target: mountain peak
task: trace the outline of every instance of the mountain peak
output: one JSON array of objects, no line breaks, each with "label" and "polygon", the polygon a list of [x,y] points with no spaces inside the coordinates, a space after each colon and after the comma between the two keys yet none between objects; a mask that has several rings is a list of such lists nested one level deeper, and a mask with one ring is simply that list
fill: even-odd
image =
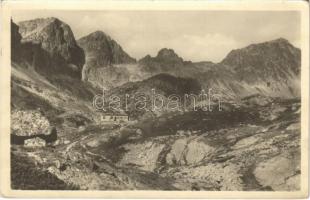
[{"label": "mountain peak", "polygon": [[[252,44],[246,47],[241,49],[248,50],[258,49],[267,48],[275,48],[280,47],[291,48],[295,48],[287,39],[283,38],[279,37],[281,38],[273,39],[275,40],[270,40],[265,42]],[[236,50],[241,50],[239,49],[238,49]],[[233,51],[235,51],[234,49]]]},{"label": "mountain peak", "polygon": [[27,31],[20,33],[23,34],[26,32],[33,31],[38,31],[49,25],[54,23],[57,24],[61,24],[68,25],[66,24],[57,18],[53,17],[49,17],[47,18],[39,18],[28,20],[22,21],[18,23],[19,26],[24,28],[25,26],[27,29]]},{"label": "mountain peak", "polygon": [[46,18],[41,18],[41,20],[44,20],[48,22],[60,22],[64,23],[62,21],[57,18],[53,17],[50,17]]},{"label": "mountain peak", "polygon": [[96,30],[98,31],[95,31],[79,39],[81,40],[86,39],[90,40],[88,39],[102,40],[106,39],[110,41],[112,40],[111,37],[104,32],[100,30]]},{"label": "mountain peak", "polygon": [[283,38],[273,40],[256,44],[252,44],[244,48],[233,50],[225,57],[221,63],[231,67],[236,71],[242,80],[246,80],[251,83],[257,79],[266,79],[271,78],[275,80],[281,80],[286,72],[291,73],[298,75],[300,71],[300,58],[301,54],[300,49],[296,48],[288,42],[290,41]]},{"label": "mountain peak", "polygon": [[96,65],[98,67],[104,67],[111,64],[124,64],[137,62],[125,52],[119,44],[108,35],[100,30],[93,32],[83,37],[78,40],[78,44],[83,48],[87,56],[94,56],[95,62],[97,64],[92,64],[92,66]]},{"label": "mountain peak", "polygon": [[19,24],[22,23],[28,22],[26,23],[34,22],[38,23],[43,22],[50,22],[55,21],[60,19],[53,17],[48,17],[46,18],[38,18],[27,20],[22,21],[18,22]]},{"label": "mountain peak", "polygon": [[[61,72],[70,67],[65,67],[69,64],[72,64],[76,66],[79,74],[85,62],[84,57],[84,53],[82,49],[77,45],[74,35],[69,25],[54,17],[48,18],[37,18],[32,20],[24,21],[18,23],[19,28],[19,32],[22,37],[22,43],[40,44],[40,46],[50,58],[49,62],[51,66],[49,68],[54,68]],[[46,66],[44,67],[41,66],[41,68],[47,68]],[[53,64],[50,63],[53,61]]]},{"label": "mountain peak", "polygon": [[160,50],[159,51],[157,55],[157,57],[161,58],[165,58],[178,57],[178,56],[174,51],[173,49],[163,48]]},{"label": "mountain peak", "polygon": [[268,42],[270,43],[288,43],[290,42],[286,39],[281,37],[270,41]]},{"label": "mountain peak", "polygon": [[[118,43],[100,29],[87,35],[81,38],[77,41],[80,47],[84,50],[86,57],[86,63],[84,66],[82,74],[82,79],[91,83],[97,86],[102,86],[103,81],[105,82],[105,86],[110,87],[110,85],[114,85],[117,83],[112,83],[115,79],[116,76],[120,79],[125,79],[123,75],[117,71],[120,70],[112,65],[127,64],[131,64],[136,62],[136,60],[128,55]],[[118,84],[122,81],[119,80],[117,84]],[[113,74],[118,74],[114,76]]]},{"label": "mountain peak", "polygon": [[173,49],[163,48],[158,52],[158,53],[156,57],[154,57],[158,60],[163,61],[167,61],[171,62],[169,61],[178,62],[183,62],[183,59],[177,55]]},{"label": "mountain peak", "polygon": [[18,25],[20,27],[19,31],[20,33],[23,37],[23,41],[41,42],[48,37],[53,36],[51,37],[56,37],[56,33],[61,31],[62,30],[61,36],[66,37],[66,38],[71,40],[71,42],[75,43],[75,38],[73,41],[74,36],[69,25],[55,17],[51,17],[47,18],[38,18],[19,22]]},{"label": "mountain peak", "polygon": [[285,51],[292,52],[296,50],[297,50],[287,39],[283,38],[280,38],[276,39],[260,43],[258,43],[252,44],[243,48],[237,49],[232,50],[223,60],[221,63],[226,63],[227,65],[228,60],[232,60],[230,59],[232,58],[242,54],[243,55],[247,54],[252,55],[257,57],[258,55],[265,54],[271,55],[279,53],[281,51]]}]

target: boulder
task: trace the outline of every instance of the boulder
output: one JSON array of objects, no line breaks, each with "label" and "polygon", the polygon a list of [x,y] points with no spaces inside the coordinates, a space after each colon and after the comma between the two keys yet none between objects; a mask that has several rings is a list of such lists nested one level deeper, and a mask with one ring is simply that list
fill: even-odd
[{"label": "boulder", "polygon": [[50,124],[46,117],[42,115],[42,113],[37,110],[13,110],[11,113],[11,129],[13,134],[19,136],[30,136],[42,134],[47,135],[51,134],[50,133]]},{"label": "boulder", "polygon": [[36,138],[26,139],[24,142],[24,146],[27,147],[41,147],[46,146],[46,144],[45,140],[38,137],[34,137]]}]

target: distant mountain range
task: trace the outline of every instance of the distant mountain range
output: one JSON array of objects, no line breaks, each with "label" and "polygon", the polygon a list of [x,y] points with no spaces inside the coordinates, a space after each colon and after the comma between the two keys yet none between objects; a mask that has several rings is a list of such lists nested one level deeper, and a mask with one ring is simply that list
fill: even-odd
[{"label": "distant mountain range", "polygon": [[95,87],[110,89],[129,86],[125,83],[139,81],[139,87],[143,87],[143,81],[152,77],[160,81],[163,76],[155,76],[163,73],[171,75],[167,77],[172,80],[176,77],[187,79],[195,79],[201,88],[206,90],[211,89],[228,99],[246,97],[254,94],[258,94],[273,97],[291,98],[300,96],[300,81],[301,51],[282,38],[257,44],[252,44],[244,48],[233,50],[219,63],[213,63],[209,61],[195,62],[185,61],[172,49],[162,48],[154,58],[148,55],[138,61],[130,56],[113,38],[101,31],[96,31],[76,41],[69,25],[56,18],[48,18],[44,19],[37,19],[15,23],[11,22],[12,60],[21,64],[26,68],[32,68],[43,76],[58,76],[63,75],[89,83]]}]

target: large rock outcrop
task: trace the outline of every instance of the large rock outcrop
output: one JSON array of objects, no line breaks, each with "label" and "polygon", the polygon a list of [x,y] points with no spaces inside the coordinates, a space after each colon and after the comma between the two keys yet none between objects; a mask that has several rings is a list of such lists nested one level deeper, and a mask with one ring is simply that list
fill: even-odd
[{"label": "large rock outcrop", "polygon": [[[78,40],[78,44],[83,48],[86,53],[87,61],[89,62],[86,64],[92,64],[93,67],[104,67],[108,65],[114,64],[133,63],[135,62],[135,59],[131,58],[122,48],[117,42],[103,32],[101,31],[96,31]],[[92,59],[88,59],[92,56],[95,57]]]},{"label": "large rock outcrop", "polygon": [[70,27],[65,23],[56,18],[41,18],[33,20],[18,22],[19,32],[22,37],[21,43],[25,46],[26,55],[25,56],[30,64],[34,66],[36,70],[43,74],[50,75],[55,73],[60,74],[66,74],[71,76],[80,78],[83,65],[85,61],[85,56],[83,51],[77,44]]}]

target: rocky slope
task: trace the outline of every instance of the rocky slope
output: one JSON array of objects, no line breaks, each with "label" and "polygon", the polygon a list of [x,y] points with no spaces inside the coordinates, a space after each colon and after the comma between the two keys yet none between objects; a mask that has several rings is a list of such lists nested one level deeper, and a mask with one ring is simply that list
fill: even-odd
[{"label": "rocky slope", "polygon": [[[223,118],[214,113],[201,113],[198,121],[193,115],[198,113],[192,113],[191,117],[179,115],[172,117],[171,115],[161,116],[152,129],[152,134],[148,133],[146,122],[139,123],[130,127],[131,129],[140,128],[143,135],[137,136],[134,130],[125,137],[124,129],[119,133],[124,138],[117,138],[112,147],[108,145],[114,140],[106,140],[100,136],[87,139],[86,146],[91,152],[99,152],[119,165],[139,169],[150,172],[154,172],[163,177],[172,178],[174,187],[184,190],[219,190],[223,191],[240,190],[266,190],[289,191],[299,190],[300,186],[300,108],[300,104],[296,101],[274,101],[252,109],[253,104],[249,110],[242,106],[234,111],[222,112]],[[253,113],[248,116],[237,118],[239,112]],[[218,121],[220,121],[220,126],[211,126]],[[191,123],[191,127],[184,124]],[[99,141],[96,145],[93,141]],[[110,148],[114,149],[109,153]],[[175,123],[175,128],[171,125]],[[170,121],[170,125],[166,124]]]},{"label": "rocky slope", "polygon": [[[76,130],[77,134],[63,136],[71,143],[57,145],[52,148],[26,149],[16,146],[12,150],[13,156],[26,158],[35,164],[34,169],[40,170],[40,174],[45,173],[51,173],[50,177],[55,177],[66,184],[63,188],[71,187],[81,189],[119,190],[144,189],[178,190],[263,191],[295,191],[300,189],[300,104],[297,99],[290,101],[274,101],[257,106],[253,110],[253,105],[244,104],[234,110],[224,112],[219,115],[213,112],[170,115],[162,116],[155,121],[149,135],[146,121],[128,124],[124,127],[109,125],[90,126],[83,130]],[[22,188],[18,181],[18,175],[12,183],[18,188]],[[250,113],[245,118],[242,113]],[[186,126],[189,122],[193,127]],[[40,188],[45,188],[44,183]],[[196,118],[200,120],[192,120]]]},{"label": "rocky slope", "polygon": [[114,65],[128,64],[132,64],[136,62],[135,59],[131,58],[122,48],[117,42],[103,32],[101,31],[97,31],[79,39],[78,44],[82,47],[85,52],[86,56],[86,62],[83,68],[83,80],[91,83],[97,86],[104,86],[108,88],[119,85],[123,83],[128,82],[130,77],[128,71],[124,68],[117,67]]}]

